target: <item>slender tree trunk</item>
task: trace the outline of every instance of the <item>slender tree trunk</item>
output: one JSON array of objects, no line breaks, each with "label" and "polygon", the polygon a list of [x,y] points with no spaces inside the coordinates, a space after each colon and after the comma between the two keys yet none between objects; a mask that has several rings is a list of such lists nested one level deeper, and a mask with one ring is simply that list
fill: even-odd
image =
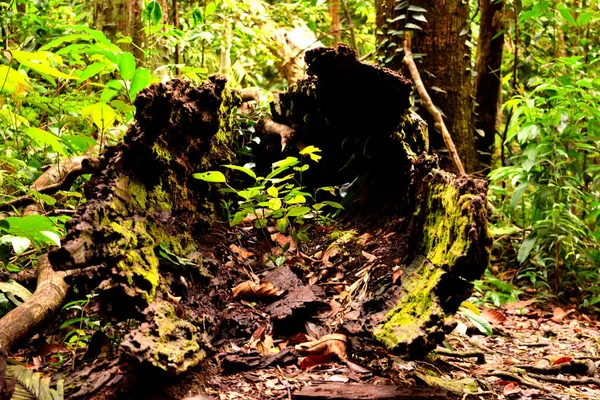
[{"label": "slender tree trunk", "polygon": [[[419,67],[426,88],[429,92],[433,102],[443,113],[448,130],[453,139],[460,157],[467,172],[471,173],[479,170],[479,161],[475,142],[470,51],[465,42],[469,39],[469,11],[468,4],[461,0],[412,0],[410,4],[427,10],[425,15],[429,23],[424,23],[412,18],[414,12],[409,11],[408,21],[405,19],[393,20],[408,10],[397,11],[393,9],[399,4],[392,0],[376,0],[377,42],[379,46],[380,60],[384,61],[385,66],[398,70],[402,67],[402,52],[396,52],[402,45],[402,37],[400,33],[406,22],[418,24],[423,30],[416,30],[413,42],[413,52],[425,54]],[[433,147],[442,143],[441,135],[432,129],[430,133]],[[419,110],[423,117],[433,126],[432,120],[425,110]]]},{"label": "slender tree trunk", "polygon": [[501,91],[501,68],[504,37],[502,30],[502,23],[504,7],[504,1],[481,0],[480,32],[478,41],[476,67],[477,76],[475,83],[476,112],[477,148],[479,150],[481,163],[484,168],[488,169],[491,164],[495,140]]},{"label": "slender tree trunk", "polygon": [[331,34],[333,39],[334,44],[338,43],[341,39],[341,29],[340,6],[340,0],[329,0],[329,11],[332,22],[331,30]]}]

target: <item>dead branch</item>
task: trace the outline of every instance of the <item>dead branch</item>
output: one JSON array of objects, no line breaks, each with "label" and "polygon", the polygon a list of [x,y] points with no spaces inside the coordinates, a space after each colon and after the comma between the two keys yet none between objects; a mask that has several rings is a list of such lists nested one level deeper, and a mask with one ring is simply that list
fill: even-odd
[{"label": "dead branch", "polygon": [[565,386],[586,385],[590,384],[595,385],[600,387],[600,379],[593,377],[587,377],[579,379],[560,378],[558,377],[549,376],[537,374],[529,374],[530,377],[544,381],[554,383],[560,384]]},{"label": "dead branch", "polygon": [[545,367],[539,367],[528,365],[517,365],[516,367],[532,373],[544,375],[548,375],[571,374],[593,376],[596,371],[596,364],[591,360],[573,360],[573,361]]},{"label": "dead branch", "polygon": [[449,357],[460,358],[476,358],[478,364],[485,364],[485,355],[483,352],[475,350],[460,352],[452,351],[444,348],[438,347],[435,351],[437,354],[442,355]]},{"label": "dead branch", "polygon": [[501,371],[495,370],[485,375],[489,376],[493,376],[511,380],[515,381],[523,385],[529,386],[539,390],[547,392],[548,390],[547,388],[532,379],[525,377],[520,376],[514,373],[506,371]]},{"label": "dead branch", "polygon": [[441,114],[432,101],[424,85],[412,55],[411,46],[410,32],[406,30],[405,34],[403,63],[407,65],[418,92],[421,99],[422,103],[434,119],[435,127],[442,134],[445,144],[448,149],[452,159],[460,174],[464,174],[466,173],[450,134],[447,129]]},{"label": "dead branch", "polygon": [[[56,165],[45,171],[32,185],[31,189],[39,193],[46,194],[55,192],[61,189],[69,187],[77,177],[94,171],[94,163],[88,156],[78,156],[70,159],[63,160]],[[14,207],[20,207],[35,202],[35,198],[29,195],[24,195],[0,204],[0,210],[5,210]]]},{"label": "dead branch", "polygon": [[69,286],[64,279],[69,273],[68,271],[54,271],[48,259],[48,255],[42,255],[38,261],[38,284],[35,292],[29,299],[8,313],[0,319],[0,348],[11,349],[21,341],[43,326],[48,320],[58,312],[66,297]]}]

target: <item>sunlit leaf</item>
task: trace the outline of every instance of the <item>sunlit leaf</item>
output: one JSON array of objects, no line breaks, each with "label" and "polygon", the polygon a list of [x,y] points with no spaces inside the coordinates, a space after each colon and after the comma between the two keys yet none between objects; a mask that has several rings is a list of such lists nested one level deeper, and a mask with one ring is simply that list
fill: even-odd
[{"label": "sunlit leaf", "polygon": [[222,173],[218,171],[206,171],[208,172],[196,173],[192,175],[194,178],[213,183],[224,183],[226,182],[226,178],[223,173]]}]

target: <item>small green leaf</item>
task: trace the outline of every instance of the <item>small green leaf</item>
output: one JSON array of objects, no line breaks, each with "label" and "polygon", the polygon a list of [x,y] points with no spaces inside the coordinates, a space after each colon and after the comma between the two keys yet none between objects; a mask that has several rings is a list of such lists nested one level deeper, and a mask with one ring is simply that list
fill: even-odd
[{"label": "small green leaf", "polygon": [[296,217],[305,215],[311,211],[311,208],[304,206],[299,206],[295,207],[289,208],[286,215],[289,217]]},{"label": "small green leaf", "polygon": [[193,177],[207,182],[218,183],[224,183],[226,182],[226,178],[223,173],[222,173],[218,171],[208,171],[206,172],[193,174]]},{"label": "small green leaf", "polygon": [[34,127],[30,127],[25,131],[26,135],[32,139],[41,147],[49,146],[56,152],[62,155],[66,156],[66,152],[61,142],[61,139],[55,135],[47,131]]},{"label": "small green leaf", "polygon": [[193,19],[194,27],[196,27],[204,22],[204,17],[201,10],[199,8],[195,8],[192,14]]},{"label": "small green leaf", "polygon": [[268,224],[268,220],[265,218],[260,218],[256,220],[255,219],[254,227],[259,229],[266,228]]},{"label": "small green leaf", "polygon": [[287,218],[281,218],[277,220],[277,227],[278,231],[282,233],[286,233],[287,229],[289,224]]},{"label": "small green leaf", "polygon": [[518,262],[522,264],[529,256],[535,245],[537,240],[537,236],[536,232],[533,232],[524,240],[519,249],[517,257]]},{"label": "small green leaf", "polygon": [[250,169],[245,167],[234,165],[224,165],[222,166],[230,169],[237,170],[243,172],[253,178],[256,179],[256,174]]},{"label": "small green leaf", "polygon": [[323,157],[315,153],[319,153],[322,150],[314,146],[311,145],[306,147],[299,153],[302,155],[309,155],[312,161],[318,162],[318,161]]},{"label": "small green leaf", "polygon": [[119,69],[122,79],[128,81],[132,79],[133,77],[136,66],[135,58],[131,53],[126,52],[121,55],[119,62]]},{"label": "small green leaf", "polygon": [[130,100],[133,101],[139,92],[150,84],[150,72],[145,68],[140,67],[135,70],[130,86],[129,91]]},{"label": "small green leaf", "polygon": [[336,202],[330,201],[323,201],[322,203],[326,204],[334,208],[340,209],[344,209],[344,207],[340,204]]},{"label": "small green leaf", "polygon": [[215,2],[211,2],[207,4],[205,10],[205,18],[207,18],[214,13],[216,12],[217,6]]},{"label": "small green leaf", "polygon": [[306,199],[305,196],[301,195],[297,195],[290,199],[285,201],[288,204],[302,204],[306,203]]},{"label": "small green leaf", "polygon": [[44,235],[46,237],[51,241],[57,246],[59,247],[61,246],[61,242],[60,237],[56,232],[50,231],[40,231],[40,234]]},{"label": "small green leaf", "polygon": [[278,197],[279,193],[278,189],[274,186],[272,186],[268,188],[267,191],[268,194],[273,197]]},{"label": "small green leaf", "polygon": [[99,103],[92,104],[83,108],[81,112],[82,117],[91,116],[94,123],[100,131],[104,133],[108,131],[113,125],[118,114],[108,105],[102,102],[97,102]]}]

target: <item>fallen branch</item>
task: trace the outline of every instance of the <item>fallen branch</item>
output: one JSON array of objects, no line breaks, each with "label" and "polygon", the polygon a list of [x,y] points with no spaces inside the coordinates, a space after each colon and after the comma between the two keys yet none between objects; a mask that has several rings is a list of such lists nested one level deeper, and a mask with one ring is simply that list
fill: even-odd
[{"label": "fallen branch", "polygon": [[405,34],[403,63],[407,65],[420,97],[423,105],[431,115],[433,117],[436,129],[441,132],[443,139],[452,159],[460,174],[464,174],[466,173],[450,134],[447,129],[441,114],[432,101],[424,85],[412,55],[411,46],[410,32],[406,30]]},{"label": "fallen branch", "polygon": [[516,374],[505,371],[493,371],[485,375],[489,376],[493,376],[515,381],[523,385],[535,388],[536,389],[547,392],[548,390],[547,388],[532,379],[525,377],[520,376]]},{"label": "fallen branch", "polygon": [[54,271],[49,261],[47,255],[42,255],[38,261],[38,285],[33,295],[23,303],[16,308],[12,310],[0,319],[0,348],[4,348],[10,350],[21,341],[43,326],[52,317],[58,312],[64,301],[69,287],[64,278],[69,275],[69,271]]},{"label": "fallen branch", "polygon": [[600,387],[600,379],[593,377],[588,377],[577,379],[561,378],[550,376],[543,375],[539,374],[530,374],[529,376],[533,378],[548,382],[560,384],[566,386],[585,385],[592,384]]},{"label": "fallen branch", "polygon": [[438,347],[435,351],[437,354],[442,355],[449,357],[460,358],[476,358],[478,364],[485,364],[485,355],[482,351],[473,350],[462,352],[458,352],[449,350],[444,348]]},{"label": "fallen branch", "polygon": [[590,360],[573,360],[573,361],[545,367],[539,367],[528,365],[519,365],[515,367],[532,373],[544,375],[575,374],[578,375],[594,376],[596,370],[596,366],[594,362]]},{"label": "fallen branch", "polygon": [[[39,193],[46,194],[55,192],[61,189],[69,187],[77,177],[94,171],[94,162],[88,156],[79,156],[64,160],[47,170],[31,185],[31,189]],[[0,204],[0,210],[5,210],[11,207],[20,207],[34,202],[37,200],[30,195],[24,195]]]}]

